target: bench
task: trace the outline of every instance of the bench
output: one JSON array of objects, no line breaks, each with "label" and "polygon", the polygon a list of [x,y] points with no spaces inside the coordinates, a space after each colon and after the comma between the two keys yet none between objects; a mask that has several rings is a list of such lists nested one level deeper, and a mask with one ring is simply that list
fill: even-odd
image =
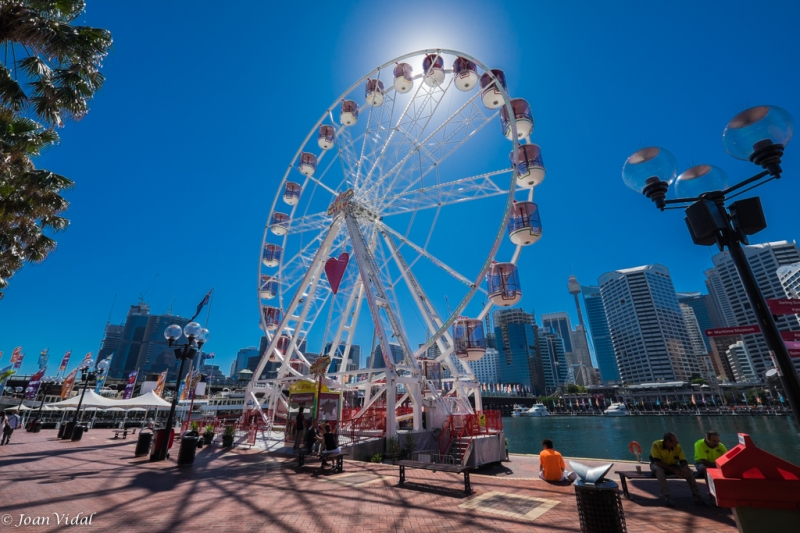
[{"label": "bench", "polygon": [[409,460],[401,460],[396,463],[400,469],[400,485],[404,484],[405,480],[405,468],[420,469],[438,472],[443,472],[459,474],[464,474],[464,478],[465,494],[471,494],[471,489],[469,473],[474,468],[458,464],[451,464],[431,463]]},{"label": "bench", "polygon": [[[621,486],[625,497],[630,500],[630,497],[627,484],[627,479],[640,479],[657,480],[656,476],[650,469],[649,464],[646,466],[647,470],[640,471],[615,471],[615,474],[619,475]],[[666,474],[666,479],[681,479],[673,474]],[[696,472],[693,472],[696,478]]]},{"label": "bench", "polygon": [[114,430],[114,437],[112,438],[116,439],[119,438],[119,435],[122,434],[122,438],[126,440],[128,433],[128,429],[126,428],[127,429],[122,429]]},{"label": "bench", "polygon": [[[340,473],[343,472],[343,458],[349,454],[348,453],[337,453],[325,454],[325,460],[331,460],[333,466],[332,471]],[[323,459],[320,453],[307,453],[306,448],[302,448],[295,452],[294,452],[298,457],[298,467],[301,467],[305,465],[305,456]],[[319,469],[323,469],[321,465]]]}]

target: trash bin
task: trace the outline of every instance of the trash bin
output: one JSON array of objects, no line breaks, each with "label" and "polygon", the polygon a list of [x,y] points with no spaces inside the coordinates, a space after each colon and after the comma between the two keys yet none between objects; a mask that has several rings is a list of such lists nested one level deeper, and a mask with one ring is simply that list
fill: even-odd
[{"label": "trash bin", "polygon": [[140,431],[138,438],[134,454],[135,457],[139,457],[144,456],[148,454],[153,440],[153,434],[152,430],[147,429]]},{"label": "trash bin", "polygon": [[74,442],[76,441],[80,441],[85,430],[85,426],[81,425],[75,425],[72,430],[71,436],[70,440]]},{"label": "trash bin", "polygon": [[62,440],[66,440],[71,438],[74,426],[75,426],[75,422],[73,421],[69,421],[63,426],[64,430],[60,437]]},{"label": "trash bin", "polygon": [[177,462],[178,466],[192,465],[194,461],[196,453],[198,436],[192,431],[186,431],[181,438],[181,442]]},{"label": "trash bin", "polygon": [[43,426],[43,422],[40,420],[36,420],[33,424],[31,432],[36,433],[40,432]]},{"label": "trash bin", "polygon": [[582,533],[626,533],[626,527],[621,500],[619,496],[618,485],[612,481],[604,481],[594,484],[588,483],[582,480],[578,480],[574,483],[578,512]]},{"label": "trash bin", "polygon": [[[162,428],[154,430],[153,445],[150,456],[150,461],[157,461],[161,459],[158,456],[161,448],[162,448],[164,439],[167,433],[166,429]],[[169,441],[167,447],[168,450],[172,447],[174,436],[174,429],[170,430]],[[167,451],[166,458],[169,458],[169,453]]]}]

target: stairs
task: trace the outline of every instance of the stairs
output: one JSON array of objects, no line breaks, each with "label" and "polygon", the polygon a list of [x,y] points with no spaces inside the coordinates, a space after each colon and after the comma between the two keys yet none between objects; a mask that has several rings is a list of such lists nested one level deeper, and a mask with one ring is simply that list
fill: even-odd
[{"label": "stairs", "polygon": [[470,436],[464,436],[462,437],[458,437],[454,439],[449,450],[449,454],[455,458],[456,462],[460,464],[463,460],[465,454],[470,444],[472,437]]}]

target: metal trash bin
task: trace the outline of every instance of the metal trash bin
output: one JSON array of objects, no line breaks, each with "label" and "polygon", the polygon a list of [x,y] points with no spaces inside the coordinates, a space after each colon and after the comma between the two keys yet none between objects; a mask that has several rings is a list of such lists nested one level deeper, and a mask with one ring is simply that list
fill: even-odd
[{"label": "metal trash bin", "polygon": [[139,434],[134,454],[135,457],[139,457],[147,455],[149,453],[153,438],[153,434],[152,430],[142,430]]},{"label": "metal trash bin", "polygon": [[595,484],[588,483],[582,480],[577,480],[574,484],[581,529],[581,533],[627,533],[622,505],[617,484],[612,481],[605,481]]},{"label": "metal trash bin", "polygon": [[69,421],[63,426],[64,430],[60,437],[62,440],[66,440],[71,438],[74,426],[75,426],[75,422],[73,421]]},{"label": "metal trash bin", "polygon": [[177,461],[178,466],[190,465],[194,463],[197,447],[197,441],[199,437],[192,431],[186,431],[181,438],[180,446]]},{"label": "metal trash bin", "polygon": [[86,428],[85,426],[76,424],[73,428],[70,440],[74,442],[76,441],[80,441]]},{"label": "metal trash bin", "polygon": [[41,420],[37,420],[33,423],[31,431],[34,433],[39,433],[41,430],[43,426],[43,422]]}]

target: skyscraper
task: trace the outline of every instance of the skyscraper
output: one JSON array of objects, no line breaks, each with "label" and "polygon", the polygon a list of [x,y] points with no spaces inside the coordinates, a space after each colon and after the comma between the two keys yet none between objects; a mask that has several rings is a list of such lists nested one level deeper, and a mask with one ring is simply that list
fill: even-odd
[{"label": "skyscraper", "polygon": [[[369,368],[374,369],[386,368],[386,364],[382,355],[381,345],[377,344],[373,352]],[[390,344],[390,348],[392,361],[396,364],[403,361],[403,352],[401,346],[397,344]]]},{"label": "skyscraper", "polygon": [[586,367],[588,375],[593,376],[595,374],[590,351],[588,339],[588,329],[584,320],[578,295],[582,292],[581,286],[575,276],[571,275],[568,279],[567,287],[569,292],[574,298],[579,323],[571,333],[573,349],[575,356],[576,363]]},{"label": "skyscraper", "polygon": [[686,325],[668,269],[661,265],[655,264],[605,273],[599,279],[601,295],[621,376],[624,381],[631,383],[643,383],[659,381],[689,381],[693,375],[700,376],[698,360],[693,354]]},{"label": "skyscraper", "polygon": [[498,355],[497,366],[497,378],[500,383],[517,384],[532,388],[535,394],[540,394],[544,392],[545,385],[543,369],[536,350],[535,316],[517,308],[495,310],[493,318]]},{"label": "skyscraper", "polygon": [[752,359],[747,352],[746,344],[741,340],[729,346],[726,355],[733,372],[735,381],[738,383],[742,382],[759,381],[759,380],[752,362]]},{"label": "skyscraper", "polygon": [[[328,342],[325,346],[324,353],[331,355],[331,363],[328,372],[338,372],[339,370],[341,361],[346,347],[346,343],[341,342],[334,354],[331,349],[332,343]],[[359,370],[361,358],[361,349],[360,345],[352,344],[348,354],[348,363],[345,371]]]},{"label": "skyscraper", "polygon": [[121,344],[124,325],[119,325],[107,324],[105,328],[104,335],[97,357],[97,363],[105,359],[109,356],[117,352]]},{"label": "skyscraper", "polygon": [[[714,287],[713,294],[726,317],[726,326],[742,326],[756,324],[756,317],[735,266],[728,252],[724,251],[713,256],[714,268],[706,272],[708,285]],[[800,250],[794,242],[781,241],[742,247],[748,262],[756,279],[759,289],[765,298],[786,298],[786,291],[778,273],[778,268],[800,262]],[[747,355],[751,360],[756,379],[763,380],[767,370],[773,368],[768,346],[762,334],[742,335]],[[779,329],[783,331],[800,331],[800,322],[797,315],[778,316],[776,322]],[[800,359],[793,360],[796,369],[800,370]]]},{"label": "skyscraper", "polygon": [[606,384],[621,381],[617,360],[602,299],[600,288],[596,286],[582,286],[581,289],[587,313],[587,318],[601,380]]},{"label": "skyscraper", "polygon": [[569,315],[565,312],[559,312],[555,313],[542,314],[542,328],[546,331],[552,330],[563,338],[564,349],[567,355],[567,360],[569,364],[574,364],[574,354],[571,337],[572,327]]},{"label": "skyscraper", "polygon": [[541,362],[544,378],[545,385],[547,393],[552,393],[559,387],[565,386],[567,379],[569,368],[564,347],[564,340],[557,332],[550,328],[542,327],[536,331],[538,356]]},{"label": "skyscraper", "polygon": [[696,358],[700,375],[709,382],[716,383],[716,377],[719,373],[712,364],[710,355],[704,342],[704,337],[695,314],[693,308],[686,304],[680,303],[679,305],[683,315],[689,339],[689,344],[691,348],[690,357]]}]

